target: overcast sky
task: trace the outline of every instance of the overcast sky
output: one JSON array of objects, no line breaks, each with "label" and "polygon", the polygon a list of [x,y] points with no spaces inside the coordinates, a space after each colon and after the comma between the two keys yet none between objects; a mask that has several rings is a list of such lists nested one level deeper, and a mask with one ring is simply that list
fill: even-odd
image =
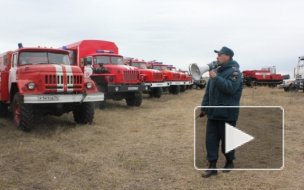
[{"label": "overcast sky", "polygon": [[234,60],[238,61],[241,70],[258,69],[265,66],[276,66],[278,73],[293,75],[293,70],[298,61],[298,56],[304,55],[304,0],[228,0],[112,0],[6,0],[1,2],[0,13],[1,34],[0,39],[0,52],[17,49],[17,43],[22,42],[24,46],[37,47],[37,46],[58,47],[85,39],[92,39],[112,41],[118,46],[121,55],[140,59],[161,61],[165,64],[173,65],[181,69],[187,70],[190,63],[206,64],[216,59],[215,49],[219,49],[223,46],[229,47],[235,51]]}]

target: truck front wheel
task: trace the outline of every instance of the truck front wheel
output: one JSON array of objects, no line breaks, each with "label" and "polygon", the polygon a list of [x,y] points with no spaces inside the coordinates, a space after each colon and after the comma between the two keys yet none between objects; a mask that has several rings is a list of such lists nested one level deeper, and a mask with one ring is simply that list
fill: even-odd
[{"label": "truck front wheel", "polygon": [[0,102],[0,117],[4,117],[7,116],[8,112],[8,105],[3,102]]},{"label": "truck front wheel", "polygon": [[151,88],[151,92],[150,90],[149,94],[151,98],[155,97],[156,98],[160,98],[162,94],[163,91],[161,87],[156,87],[158,88]]},{"label": "truck front wheel", "polygon": [[18,94],[20,93],[16,93],[14,97],[13,104],[13,112],[14,122],[16,126],[22,130],[27,132],[31,130],[31,126],[33,121],[34,116],[33,111],[32,105],[26,104],[25,105],[22,101],[22,97]]},{"label": "truck front wheel", "polygon": [[128,106],[137,106],[139,107],[141,105],[143,97],[142,94],[141,90],[140,92],[132,93],[130,96],[126,98],[126,102]]},{"label": "truck front wheel", "polygon": [[155,88],[154,91],[153,95],[154,93],[154,97],[159,98],[161,97],[163,89],[162,91],[162,88]]},{"label": "truck front wheel", "polygon": [[94,102],[85,102],[81,104],[76,106],[73,111],[73,114],[75,122],[79,124],[91,124],[93,122],[94,116],[94,110],[95,106]]},{"label": "truck front wheel", "polygon": [[180,92],[180,86],[178,85],[172,85],[174,86],[170,86],[169,89],[169,93],[176,95],[177,94]]}]

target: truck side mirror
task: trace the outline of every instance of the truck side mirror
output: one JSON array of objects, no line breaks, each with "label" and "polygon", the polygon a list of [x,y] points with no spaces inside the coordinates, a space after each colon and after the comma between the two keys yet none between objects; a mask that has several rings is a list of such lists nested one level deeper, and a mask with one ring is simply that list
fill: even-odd
[{"label": "truck side mirror", "polygon": [[9,65],[9,55],[4,55],[4,64],[5,66]]},{"label": "truck side mirror", "polygon": [[85,67],[83,66],[86,65],[86,58],[81,58],[81,67]]},{"label": "truck side mirror", "polygon": [[81,58],[81,66],[84,67],[82,66],[92,65],[92,58],[90,57],[84,57],[86,58]]}]

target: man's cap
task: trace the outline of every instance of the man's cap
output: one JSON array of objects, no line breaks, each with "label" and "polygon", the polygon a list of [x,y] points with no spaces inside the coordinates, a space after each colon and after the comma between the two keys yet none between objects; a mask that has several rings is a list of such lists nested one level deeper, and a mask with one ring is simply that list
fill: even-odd
[{"label": "man's cap", "polygon": [[231,59],[234,55],[234,52],[229,48],[224,46],[224,47],[221,48],[221,50],[214,50],[215,53],[225,54],[231,57]]}]

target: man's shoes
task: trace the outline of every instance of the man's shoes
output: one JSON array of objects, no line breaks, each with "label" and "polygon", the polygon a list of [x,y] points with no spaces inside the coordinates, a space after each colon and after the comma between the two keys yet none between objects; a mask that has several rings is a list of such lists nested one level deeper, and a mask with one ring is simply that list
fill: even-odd
[{"label": "man's shoes", "polygon": [[224,169],[225,169],[227,170],[222,170],[223,173],[227,173],[231,171],[230,169],[234,168],[234,165],[232,160],[228,160],[227,162],[226,160],[226,163],[224,167]]},{"label": "man's shoes", "polygon": [[208,178],[212,176],[213,175],[217,175],[218,173],[218,171],[217,170],[213,170],[211,169],[216,169],[216,162],[218,161],[210,161],[208,170],[203,173],[202,172],[202,177],[204,178]]}]

